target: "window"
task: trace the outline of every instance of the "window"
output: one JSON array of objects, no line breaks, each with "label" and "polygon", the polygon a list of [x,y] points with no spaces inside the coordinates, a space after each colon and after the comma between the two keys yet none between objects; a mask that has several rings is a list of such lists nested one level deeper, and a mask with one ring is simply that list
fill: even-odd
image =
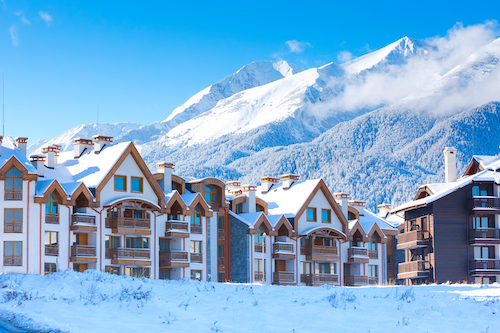
[{"label": "window", "polygon": [[325,223],[331,223],[331,210],[327,209],[322,209],[322,222]]},{"label": "window", "polygon": [[307,221],[314,221],[315,223],[316,219],[316,208],[307,208]]},{"label": "window", "polygon": [[368,250],[376,251],[377,249],[377,244],[376,240],[372,240],[372,241],[368,243]]},{"label": "window", "polygon": [[46,275],[52,273],[57,272],[57,265],[54,263],[45,263],[44,266],[44,275]]},{"label": "window", "polygon": [[264,243],[264,235],[266,234],[265,230],[262,225],[257,228],[257,232],[258,233],[254,234],[254,242],[257,243]]},{"label": "window", "polygon": [[22,200],[22,176],[20,172],[14,167],[7,172],[5,177],[5,181],[4,200]]},{"label": "window", "polygon": [[115,248],[120,248],[120,237],[118,236],[112,236],[106,235],[105,238],[105,247],[106,249]]},{"label": "window", "polygon": [[125,270],[125,274],[132,277],[137,278],[144,277],[149,278],[149,268],[145,267],[126,267]]},{"label": "window", "polygon": [[236,206],[236,214],[240,214],[243,213],[243,203],[238,203]]},{"label": "window", "polygon": [[126,176],[121,176],[115,175],[114,178],[114,190],[117,191],[126,191]]},{"label": "window", "polygon": [[200,270],[191,270],[190,277],[193,280],[197,280],[201,281],[202,277],[202,271]]},{"label": "window", "polygon": [[300,238],[300,245],[303,246],[309,246],[310,244],[310,238],[311,237],[308,236]]},{"label": "window", "polygon": [[302,262],[302,274],[311,274],[311,263],[309,262]]},{"label": "window", "polygon": [[171,278],[171,270],[169,269],[160,269],[159,272],[159,279],[166,280],[170,280]]},{"label": "window", "polygon": [[378,266],[376,265],[369,265],[369,271],[370,277],[378,277]]},{"label": "window", "polygon": [[57,197],[54,192],[48,197],[48,201],[45,207],[46,209],[46,213],[49,214],[58,214],[58,201]]},{"label": "window", "polygon": [[254,271],[257,272],[264,272],[265,270],[265,259],[254,259]]},{"label": "window", "polygon": [[126,248],[138,248],[149,249],[149,238],[143,237],[127,237],[125,238],[126,242]]},{"label": "window", "polygon": [[159,242],[159,246],[160,252],[169,252],[170,250],[170,240],[164,239],[160,239]]},{"label": "window", "polygon": [[317,263],[316,266],[316,273],[323,274],[331,274],[331,268],[330,263]]},{"label": "window", "polygon": [[190,252],[193,253],[197,253],[201,254],[202,252],[202,242],[200,241],[191,241],[190,244]]},{"label": "window", "polygon": [[133,192],[137,192],[142,193],[143,191],[143,178],[141,177],[131,177],[131,191]]},{"label": "window", "polygon": [[23,211],[22,209],[5,209],[4,212],[4,232],[7,233],[22,233]]},{"label": "window", "polygon": [[45,246],[45,255],[50,256],[57,256],[58,254],[58,232],[54,231],[45,231],[45,242],[44,240]]},{"label": "window", "polygon": [[22,242],[5,241],[4,244],[4,266],[22,266]]},{"label": "window", "polygon": [[106,212],[106,217],[109,218],[115,218],[119,216],[118,208],[114,207],[109,209]]},{"label": "window", "polygon": [[110,274],[119,275],[120,275],[120,267],[114,266],[105,266],[105,272]]},{"label": "window", "polygon": [[218,245],[218,250],[217,252],[218,258],[224,258],[225,256],[224,245]]},{"label": "window", "polygon": [[196,234],[202,234],[202,218],[201,211],[198,205],[194,208],[194,212],[192,216],[191,217],[191,233]]},{"label": "window", "polygon": [[217,190],[215,186],[208,185],[206,186],[205,187],[205,201],[210,202],[217,202]]},{"label": "window", "polygon": [[127,208],[123,210],[123,217],[129,218],[140,219],[144,219],[148,220],[150,219],[150,215],[146,210],[134,209],[129,209]]},{"label": "window", "polygon": [[473,219],[473,225],[474,229],[483,229],[488,228],[489,224],[489,220],[487,216],[474,216]]}]

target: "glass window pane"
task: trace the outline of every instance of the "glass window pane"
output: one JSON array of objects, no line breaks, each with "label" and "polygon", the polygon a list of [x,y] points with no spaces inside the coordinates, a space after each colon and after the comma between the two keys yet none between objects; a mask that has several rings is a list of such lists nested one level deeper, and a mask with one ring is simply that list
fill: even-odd
[{"label": "glass window pane", "polygon": [[148,249],[149,247],[149,238],[143,238],[143,248]]},{"label": "glass window pane", "polygon": [[12,242],[5,242],[4,245],[4,255],[8,256],[13,255],[12,249],[13,251],[13,246]]},{"label": "glass window pane", "polygon": [[13,188],[13,179],[11,178],[6,178],[5,181],[5,186],[6,190],[12,190]]},{"label": "glass window pane", "polygon": [[5,222],[13,222],[13,209],[5,209]]},{"label": "glass window pane", "polygon": [[13,173],[15,168],[13,168],[11,169],[7,172],[6,176],[12,176],[15,174]]},{"label": "glass window pane", "polygon": [[142,192],[142,179],[140,178],[132,178],[131,182],[132,190],[132,191],[137,192]]},{"label": "glass window pane", "polygon": [[14,212],[14,221],[17,222],[22,222],[23,220],[22,211],[23,213],[22,209],[15,209]]},{"label": "glass window pane", "polygon": [[22,242],[14,242],[14,255],[22,255]]},{"label": "glass window pane", "polygon": [[11,169],[14,171],[14,176],[16,177],[20,177],[22,176],[20,172],[15,168]]},{"label": "glass window pane", "polygon": [[115,176],[115,190],[125,190],[125,177],[117,176]]},{"label": "glass window pane", "polygon": [[22,178],[14,178],[14,189],[21,190],[22,188]]}]

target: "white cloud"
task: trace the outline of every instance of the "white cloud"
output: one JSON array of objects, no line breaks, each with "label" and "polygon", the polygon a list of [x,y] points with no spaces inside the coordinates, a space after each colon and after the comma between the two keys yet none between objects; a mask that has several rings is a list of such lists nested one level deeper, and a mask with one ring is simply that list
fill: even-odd
[{"label": "white cloud", "polygon": [[48,25],[51,25],[53,20],[52,16],[46,12],[40,10],[39,13],[40,18]]},{"label": "white cloud", "polygon": [[350,61],[353,57],[352,53],[348,51],[342,51],[337,55],[337,59],[342,63]]},{"label": "white cloud", "polygon": [[13,46],[16,47],[19,45],[19,40],[18,36],[19,30],[17,25],[12,25],[9,29],[9,33],[10,33],[12,40]]},{"label": "white cloud", "polygon": [[305,49],[307,47],[312,47],[312,46],[309,42],[305,41],[289,40],[285,42],[285,43],[289,49],[290,52],[295,53],[302,53]]},{"label": "white cloud", "polygon": [[22,23],[27,25],[31,25],[31,23],[24,15],[22,11],[18,11],[14,13],[16,16],[20,17],[20,19]]}]

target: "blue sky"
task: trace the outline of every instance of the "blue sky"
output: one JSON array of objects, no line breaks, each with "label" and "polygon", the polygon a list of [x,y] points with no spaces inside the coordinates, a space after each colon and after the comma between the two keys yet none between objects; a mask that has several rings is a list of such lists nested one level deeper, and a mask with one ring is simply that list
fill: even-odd
[{"label": "blue sky", "polygon": [[340,63],[351,55],[358,56],[382,47],[404,36],[420,39],[443,35],[459,21],[466,26],[499,19],[500,1],[441,1],[387,1],[383,2],[369,1],[343,2],[325,1],[199,1],[152,1],[130,2],[80,1],[20,1],[0,0],[0,72],[5,74],[5,135],[28,136],[31,143],[42,138],[51,138],[76,125],[96,121],[96,110],[99,105],[100,122],[130,121],[145,124],[165,119],[172,110],[200,90],[234,72],[244,65],[256,60],[284,59],[305,68],[318,66],[333,61]]}]

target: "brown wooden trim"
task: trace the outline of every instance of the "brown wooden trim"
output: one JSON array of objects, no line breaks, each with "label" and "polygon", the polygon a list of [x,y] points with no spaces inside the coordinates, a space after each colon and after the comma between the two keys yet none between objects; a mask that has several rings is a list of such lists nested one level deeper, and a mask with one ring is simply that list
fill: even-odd
[{"label": "brown wooden trim", "polygon": [[132,260],[116,259],[112,259],[111,262],[114,265],[125,265],[144,266],[151,266],[151,261]]},{"label": "brown wooden trim", "polygon": [[4,163],[4,164],[0,169],[0,180],[4,180],[6,174],[12,167],[16,167],[17,170],[21,173],[23,180],[34,180],[36,181],[38,177],[37,174],[29,174],[27,169],[15,156],[11,156],[8,161]]},{"label": "brown wooden trim", "polygon": [[76,225],[72,225],[70,228],[71,231],[84,231],[93,232],[97,231],[97,226],[90,226]]},{"label": "brown wooden trim", "polygon": [[98,204],[94,202],[94,198],[92,194],[83,182],[82,182],[73,193],[69,201],[70,205],[75,206],[76,204],[76,199],[82,194],[86,197],[89,203],[89,207],[93,207],[96,208],[100,206]]},{"label": "brown wooden trim", "polygon": [[237,213],[236,208],[238,204],[241,204],[246,202],[247,201],[247,197],[243,195],[241,196],[236,198],[231,201],[232,205],[232,212],[236,214]]},{"label": "brown wooden trim", "polygon": [[48,202],[48,198],[53,192],[57,193],[59,197],[58,204],[71,206],[72,204],[70,200],[68,200],[68,196],[67,194],[60,184],[56,178],[45,191],[44,190],[43,197],[34,197],[34,202],[37,203],[41,204],[45,204]]},{"label": "brown wooden trim", "polygon": [[249,228],[247,231],[248,234],[255,234],[257,233],[257,229],[263,224],[265,225],[268,230],[268,235],[271,236],[275,236],[277,235],[277,231],[273,231],[272,225],[270,223],[266,216],[262,211],[261,214],[257,221],[255,223],[253,228]]},{"label": "brown wooden trim", "polygon": [[166,204],[165,210],[167,214],[171,214],[171,208],[175,202],[177,202],[181,205],[182,211],[181,215],[192,215],[192,212],[186,212],[187,209],[188,211],[188,207],[178,192],[174,192],[174,193],[171,198],[170,198]]},{"label": "brown wooden trim", "polygon": [[190,211],[190,214],[188,215],[192,215],[195,207],[199,204],[202,208],[204,210],[203,214],[204,212],[203,216],[207,217],[211,217],[213,216],[213,212],[210,211],[210,207],[203,198],[201,194],[199,193],[198,193],[195,198],[188,207]]},{"label": "brown wooden trim", "polygon": [[291,254],[275,253],[277,254],[273,254],[273,258],[278,259],[295,259],[295,254]]},{"label": "brown wooden trim", "polygon": [[268,203],[264,200],[258,197],[256,197],[256,204],[257,204],[263,207],[264,208],[264,212],[267,216],[268,214]]},{"label": "brown wooden trim", "polygon": [[348,241],[353,241],[353,237],[356,231],[358,231],[360,232],[362,237],[362,241],[365,242],[367,241],[367,237],[365,232],[360,223],[358,219],[350,231],[347,238]]},{"label": "brown wooden trim", "polygon": [[95,263],[97,262],[97,258],[78,257],[77,257],[70,257],[70,262],[81,263]]},{"label": "brown wooden trim", "polygon": [[374,223],[374,224],[371,229],[367,235],[367,241],[371,241],[371,237],[375,232],[378,233],[379,236],[381,240],[381,243],[386,243],[387,241],[387,239],[384,233],[380,228],[377,223]]},{"label": "brown wooden trim", "polygon": [[173,237],[188,238],[190,236],[188,232],[182,233],[184,232],[165,232],[165,237]]},{"label": "brown wooden trim", "polygon": [[293,227],[291,225],[288,219],[283,215],[282,215],[276,224],[274,228],[276,234],[277,236],[278,232],[282,225],[286,225],[285,226],[289,232],[287,236],[290,237],[294,237]]},{"label": "brown wooden trim", "polygon": [[128,229],[130,228],[113,228],[112,231],[113,234],[128,234],[147,235],[151,235],[151,230],[130,229]]},{"label": "brown wooden trim", "polygon": [[165,263],[160,263],[159,266],[160,268],[173,267],[188,267],[190,266],[189,262],[163,262]]}]

